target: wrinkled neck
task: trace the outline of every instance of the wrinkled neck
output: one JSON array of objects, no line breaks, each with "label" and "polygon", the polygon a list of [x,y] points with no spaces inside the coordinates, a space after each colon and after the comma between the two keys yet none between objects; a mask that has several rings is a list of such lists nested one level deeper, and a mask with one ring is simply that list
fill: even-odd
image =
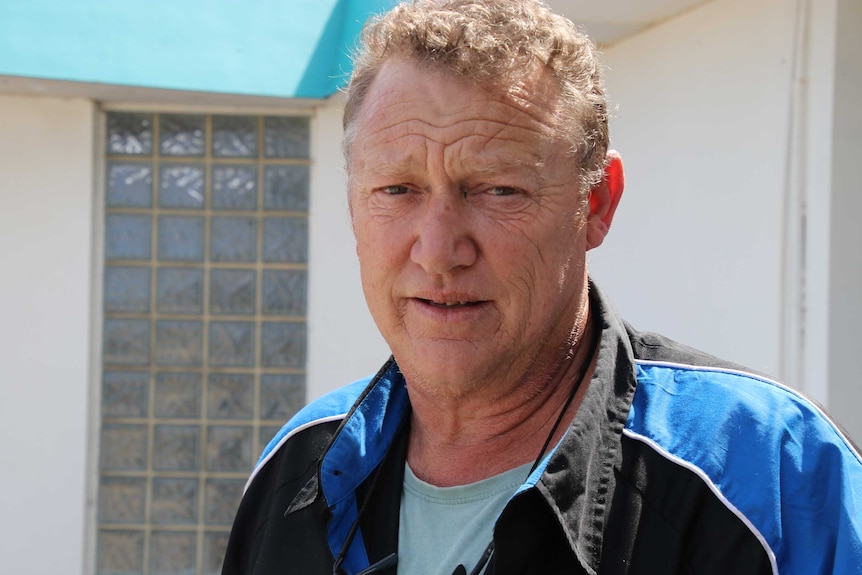
[{"label": "wrinkled neck", "polygon": [[[413,411],[408,451],[408,461],[415,474],[424,481],[439,486],[450,486],[474,482],[534,461],[550,434],[550,446],[554,445],[562,436],[576,413],[589,382],[594,362],[594,327],[588,319],[577,341],[567,349],[562,349],[558,362],[535,367],[507,393],[494,395],[481,390],[455,398],[426,397],[415,391],[410,392]],[[559,426],[552,430],[559,419]]]}]

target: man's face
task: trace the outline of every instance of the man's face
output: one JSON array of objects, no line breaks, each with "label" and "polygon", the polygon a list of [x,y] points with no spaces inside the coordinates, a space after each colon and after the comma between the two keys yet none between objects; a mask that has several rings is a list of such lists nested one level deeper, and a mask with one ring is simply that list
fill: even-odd
[{"label": "man's face", "polygon": [[412,388],[456,398],[476,388],[506,393],[537,368],[548,370],[563,360],[571,345],[578,316],[586,312],[585,231],[586,201],[579,196],[577,167],[567,152],[567,143],[556,134],[552,113],[557,97],[556,83],[542,70],[508,91],[487,91],[462,80],[406,62],[390,61],[380,70],[359,113],[348,167],[350,203],[363,287],[370,311]]}]

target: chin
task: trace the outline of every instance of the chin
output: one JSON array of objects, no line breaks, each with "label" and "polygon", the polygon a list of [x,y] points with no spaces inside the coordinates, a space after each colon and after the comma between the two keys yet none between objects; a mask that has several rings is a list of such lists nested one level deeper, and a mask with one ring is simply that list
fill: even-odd
[{"label": "chin", "polygon": [[419,362],[401,361],[395,356],[407,383],[408,389],[417,391],[429,397],[456,399],[468,395],[481,387],[483,382],[489,380],[490,372],[493,366],[483,366],[476,362],[475,357],[471,360],[461,361],[451,355],[445,355],[440,357],[435,354],[425,354]]}]

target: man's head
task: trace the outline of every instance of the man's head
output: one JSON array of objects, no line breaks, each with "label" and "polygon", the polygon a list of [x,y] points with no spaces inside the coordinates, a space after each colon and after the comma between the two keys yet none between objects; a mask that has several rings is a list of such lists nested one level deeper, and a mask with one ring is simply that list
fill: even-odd
[{"label": "man's head", "polygon": [[[586,251],[599,245],[607,232],[623,187],[620,157],[608,153],[605,109],[591,44],[573,29],[530,0],[440,3],[428,0],[398,7],[373,25],[365,35],[367,46],[351,85],[345,118],[349,199],[364,291],[370,311],[412,388],[412,396],[499,399],[547,382],[549,373],[566,369],[574,347],[582,338],[587,315]],[[581,72],[555,69],[563,61],[589,61]],[[576,93],[575,82],[590,94]]]},{"label": "man's head", "polygon": [[344,115],[344,151],[348,161],[355,137],[355,119],[373,82],[384,63],[393,60],[404,60],[493,88],[507,90],[517,85],[539,67],[545,67],[559,84],[560,96],[555,114],[560,129],[580,170],[581,187],[585,191],[601,180],[608,143],[607,105],[601,82],[599,61],[593,43],[567,19],[552,12],[539,0],[416,0],[402,3],[389,12],[370,21],[365,27],[349,85]]}]

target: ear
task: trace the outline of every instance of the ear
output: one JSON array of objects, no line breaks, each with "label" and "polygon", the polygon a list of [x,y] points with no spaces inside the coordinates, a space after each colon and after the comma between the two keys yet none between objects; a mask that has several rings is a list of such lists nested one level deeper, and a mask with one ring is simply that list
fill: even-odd
[{"label": "ear", "polygon": [[618,152],[611,150],[607,153],[603,179],[590,190],[589,205],[589,213],[586,226],[586,236],[587,250],[591,250],[601,245],[609,230],[617,207],[624,191],[624,174],[622,161]]}]

